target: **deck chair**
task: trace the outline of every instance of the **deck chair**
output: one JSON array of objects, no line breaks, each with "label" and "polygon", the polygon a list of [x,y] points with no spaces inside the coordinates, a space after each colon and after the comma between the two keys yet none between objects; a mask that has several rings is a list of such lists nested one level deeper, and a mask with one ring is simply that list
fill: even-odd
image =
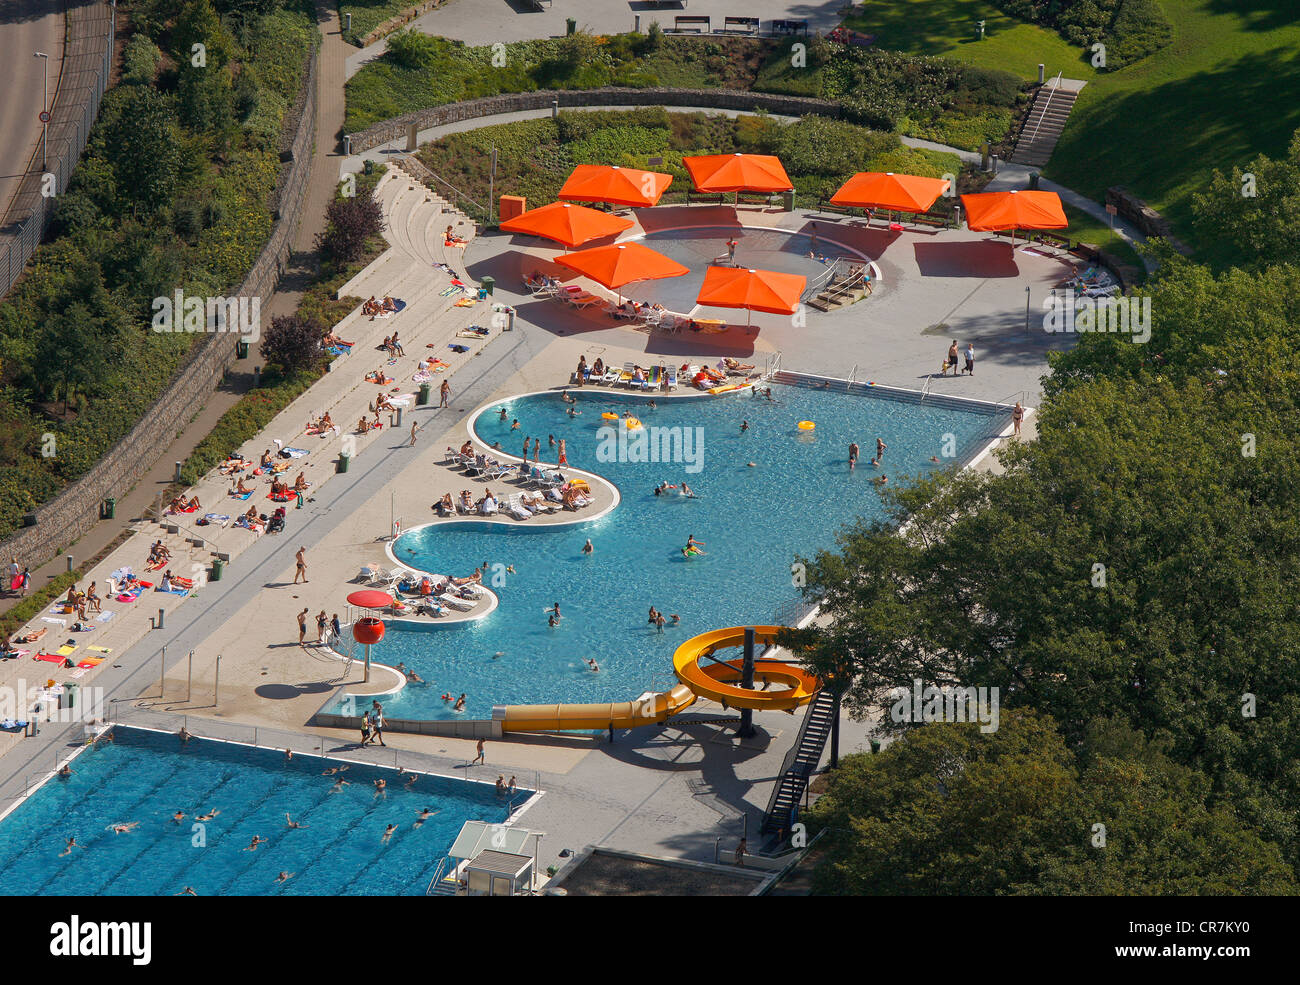
[{"label": "deck chair", "polygon": [[677,389],[678,381],[677,371],[676,368],[669,368],[667,374],[667,388],[671,391]]},{"label": "deck chair", "polygon": [[608,367],[606,372],[602,378],[602,382],[607,385],[616,385],[620,379],[622,371],[612,367]]}]

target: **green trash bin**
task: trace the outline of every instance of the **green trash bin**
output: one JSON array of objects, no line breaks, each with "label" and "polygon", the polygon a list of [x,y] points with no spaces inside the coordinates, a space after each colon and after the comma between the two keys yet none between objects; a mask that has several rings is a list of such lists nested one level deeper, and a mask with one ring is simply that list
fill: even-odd
[{"label": "green trash bin", "polygon": [[1037,190],[1039,187],[1040,176],[1038,172],[1031,171],[1028,176],[1028,186],[1030,190]]},{"label": "green trash bin", "polygon": [[425,406],[429,404],[431,399],[431,383],[425,382],[420,385],[417,400],[417,405]]},{"label": "green trash bin", "polygon": [[104,499],[103,510],[103,515],[105,519],[115,519],[115,508],[116,500],[112,497]]},{"label": "green trash bin", "polygon": [[220,557],[213,561],[211,577],[211,581],[220,581],[223,575],[225,563]]},{"label": "green trash bin", "polygon": [[59,698],[59,708],[73,709],[77,706],[78,684],[74,682],[65,683],[63,692]]},{"label": "green trash bin", "polygon": [[481,279],[480,284],[481,291],[487,293],[485,294],[489,297],[493,296],[495,281],[492,276],[486,276]]},{"label": "green trash bin", "polygon": [[351,455],[346,452],[342,452],[340,455],[337,469],[338,473],[347,473],[350,463]]},{"label": "green trash bin", "polygon": [[249,352],[249,342],[245,340],[241,340],[237,342],[236,349],[236,357],[241,360],[248,358]]},{"label": "green trash bin", "polygon": [[794,190],[783,192],[783,197],[784,211],[789,212],[794,211]]}]

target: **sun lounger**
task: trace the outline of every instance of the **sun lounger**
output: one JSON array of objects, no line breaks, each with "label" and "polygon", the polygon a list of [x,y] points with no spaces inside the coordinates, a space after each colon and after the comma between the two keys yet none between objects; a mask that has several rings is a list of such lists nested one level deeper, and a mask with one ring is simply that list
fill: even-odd
[{"label": "sun lounger", "polygon": [[607,385],[614,385],[619,381],[621,374],[621,370],[610,367],[606,372],[600,381]]},{"label": "sun lounger", "polygon": [[451,595],[443,595],[434,597],[439,604],[453,608],[459,611],[468,611],[474,608],[475,603],[468,600],[458,598]]},{"label": "sun lounger", "polygon": [[618,380],[619,385],[628,386],[632,383],[635,366],[634,362],[625,362],[622,370],[619,375]]},{"label": "sun lounger", "polygon": [[676,368],[669,368],[667,376],[667,386],[670,391],[676,389],[678,381],[677,372]]},{"label": "sun lounger", "polygon": [[522,505],[522,494],[517,493],[510,496],[506,502],[503,511],[514,518],[520,520],[524,520],[529,519],[533,515],[531,511]]}]

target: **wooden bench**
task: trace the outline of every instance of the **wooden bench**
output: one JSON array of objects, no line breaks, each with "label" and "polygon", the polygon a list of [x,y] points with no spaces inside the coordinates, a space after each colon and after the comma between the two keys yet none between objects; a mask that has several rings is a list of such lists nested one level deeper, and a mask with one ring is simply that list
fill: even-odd
[{"label": "wooden bench", "polygon": [[724,18],[724,33],[734,33],[758,36],[760,32],[760,19],[756,17],[733,17],[729,16]]},{"label": "wooden bench", "polygon": [[710,16],[676,15],[674,26],[674,32],[691,32],[705,34],[711,33],[711,20]]},{"label": "wooden bench", "polygon": [[1071,240],[1067,237],[1048,232],[1036,232],[1030,238],[1035,241],[1048,245],[1054,246],[1067,251],[1071,250]]},{"label": "wooden bench", "polygon": [[906,221],[916,224],[938,228],[948,228],[952,226],[952,218],[924,213],[920,214],[911,215]]},{"label": "wooden bench", "polygon": [[775,19],[771,23],[771,31],[773,35],[777,35],[808,34],[808,20]]}]

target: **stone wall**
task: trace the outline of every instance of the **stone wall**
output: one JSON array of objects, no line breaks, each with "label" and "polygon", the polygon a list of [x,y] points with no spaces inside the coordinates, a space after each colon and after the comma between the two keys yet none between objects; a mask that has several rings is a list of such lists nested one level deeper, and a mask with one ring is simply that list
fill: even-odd
[{"label": "stone wall", "polygon": [[752,111],[758,108],[778,115],[793,116],[812,114],[838,118],[844,115],[840,104],[827,100],[728,89],[610,88],[588,90],[563,90],[505,94],[443,105],[413,112],[375,124],[358,133],[349,135],[351,152],[356,154],[395,140],[404,139],[409,125],[413,123],[421,130],[456,122],[508,113],[551,108],[554,102],[561,109],[572,107],[628,107],[635,106],[700,107],[723,110]]},{"label": "stone wall", "polygon": [[365,48],[375,43],[404,25],[430,11],[443,5],[447,0],[425,0],[425,2],[409,7],[400,14],[386,20],[360,39],[360,47]]},{"label": "stone wall", "polygon": [[[236,335],[213,333],[196,340],[187,360],[139,422],[87,473],[51,501],[35,510],[35,525],[24,527],[0,544],[0,555],[18,557],[21,563],[36,567],[85,534],[98,521],[103,500],[123,495],[154,466],[195,411],[209,397],[236,358]],[[289,152],[293,157],[283,170],[274,197],[279,212],[271,236],[243,283],[234,292],[237,296],[260,297],[266,309],[291,252],[292,240],[309,179],[316,122],[317,53],[313,50],[303,84],[306,97]]]},{"label": "stone wall", "polygon": [[1169,241],[1177,251],[1184,255],[1190,255],[1192,251],[1189,247],[1172,235],[1168,221],[1125,187],[1117,185],[1108,188],[1106,194],[1106,204],[1116,206],[1119,216],[1130,222],[1148,237],[1160,237]]}]

